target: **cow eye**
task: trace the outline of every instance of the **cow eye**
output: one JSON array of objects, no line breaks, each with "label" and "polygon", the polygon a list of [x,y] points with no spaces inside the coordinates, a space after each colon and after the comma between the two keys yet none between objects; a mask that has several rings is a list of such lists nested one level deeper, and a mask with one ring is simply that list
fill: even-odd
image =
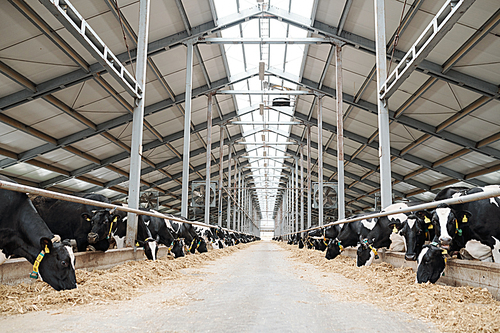
[{"label": "cow eye", "polygon": [[69,266],[68,262],[63,260],[62,262],[61,260],[61,265],[64,267],[68,267]]}]

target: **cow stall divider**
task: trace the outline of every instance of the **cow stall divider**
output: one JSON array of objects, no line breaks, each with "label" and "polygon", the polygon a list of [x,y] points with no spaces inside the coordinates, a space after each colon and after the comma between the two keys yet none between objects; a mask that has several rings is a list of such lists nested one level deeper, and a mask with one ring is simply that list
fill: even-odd
[{"label": "cow stall divider", "polygon": [[[216,225],[207,225],[207,224],[195,221],[190,221],[163,214],[158,212],[145,211],[124,206],[120,206],[115,204],[111,204],[73,196],[33,187],[1,180],[0,181],[0,189],[8,190],[25,193],[34,194],[46,197],[72,202],[90,205],[123,211],[133,213],[140,215],[146,215],[194,225],[204,227],[216,229],[220,227]],[[251,236],[256,236],[254,235],[248,234],[225,228],[220,228],[223,230]]]}]

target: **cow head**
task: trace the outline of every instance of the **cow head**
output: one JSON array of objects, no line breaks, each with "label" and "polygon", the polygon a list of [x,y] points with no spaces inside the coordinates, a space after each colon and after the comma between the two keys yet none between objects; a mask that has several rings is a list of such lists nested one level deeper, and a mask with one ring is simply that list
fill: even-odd
[{"label": "cow head", "polygon": [[136,245],[143,247],[145,255],[146,255],[147,259],[151,260],[155,260],[157,259],[158,247],[158,239],[155,239],[151,237],[146,238],[148,239],[142,240],[136,240]]},{"label": "cow head", "polygon": [[298,246],[299,249],[303,249],[304,247],[304,242],[302,238],[303,237],[299,237]]},{"label": "cow head", "polygon": [[196,246],[199,253],[201,253],[208,252],[207,245],[207,244],[204,238],[202,237],[197,237],[197,241],[196,239],[197,244]]},{"label": "cow head", "polygon": [[87,236],[87,239],[90,244],[94,244],[98,242],[107,238],[111,237],[112,225],[117,223],[120,216],[116,214],[114,209],[110,211],[106,209],[92,211],[92,215],[85,213],[82,214],[82,218],[91,223],[91,230]]},{"label": "cow head", "polygon": [[439,204],[436,208],[432,213],[431,221],[435,229],[435,238],[439,239],[439,243],[444,249],[449,249],[451,243],[454,236],[462,236],[462,232],[461,225],[470,219],[471,215],[468,211],[461,211],[459,212],[455,211],[446,204]]},{"label": "cow head", "polygon": [[419,211],[414,214],[409,215],[406,220],[406,221],[399,225],[394,225],[395,231],[399,230],[400,235],[404,237],[406,250],[405,259],[409,261],[415,261],[417,258],[425,241],[426,237],[427,228],[431,225],[430,214],[426,211]]},{"label": "cow head", "polygon": [[75,268],[75,257],[72,250],[71,244],[66,240],[62,242],[59,241],[59,236],[55,236],[52,240],[43,236],[40,241],[41,248],[45,253],[41,260],[39,263],[39,275],[42,280],[58,291],[62,290],[73,289],[77,287],[76,283]]},{"label": "cow head", "polygon": [[184,243],[183,239],[174,239],[172,243],[169,248],[170,252],[174,257],[175,258],[183,257],[185,256],[184,251]]},{"label": "cow head", "polygon": [[357,249],[357,258],[356,262],[358,267],[371,265],[374,259],[378,259],[378,254],[376,250],[372,245],[374,241],[373,237],[371,240],[366,239],[362,239],[360,235],[360,242]]},{"label": "cow head", "polygon": [[442,274],[445,268],[446,264],[445,258],[443,252],[443,248],[439,247],[438,244],[434,242],[428,245],[424,245],[422,250],[418,257],[417,264],[417,270],[416,283],[424,283],[428,282],[435,283],[439,278]]},{"label": "cow head", "polygon": [[330,240],[330,241],[327,248],[325,258],[329,260],[336,258],[343,250],[344,249],[341,243],[338,239],[333,239],[335,240]]}]

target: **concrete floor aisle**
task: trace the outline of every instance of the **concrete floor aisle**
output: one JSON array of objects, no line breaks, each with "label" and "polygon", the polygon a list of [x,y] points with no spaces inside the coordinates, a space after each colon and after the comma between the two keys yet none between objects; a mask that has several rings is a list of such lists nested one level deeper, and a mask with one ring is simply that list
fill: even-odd
[{"label": "concrete floor aisle", "polygon": [[[143,332],[340,332],[420,332],[436,330],[432,325],[413,319],[405,313],[383,311],[367,304],[339,301],[331,293],[322,293],[316,284],[301,277],[297,270],[297,265],[307,266],[287,259],[288,253],[273,242],[260,242],[245,249],[196,269],[185,269],[186,278],[159,287],[131,300],[104,305],[81,306],[71,310],[32,313],[25,315],[0,318],[0,332],[13,332],[34,329],[38,332],[62,331],[67,332],[125,332],[139,330]],[[350,280],[340,278],[338,283],[355,283]],[[311,265],[300,269],[314,270]],[[322,274],[318,271],[311,274]]]}]

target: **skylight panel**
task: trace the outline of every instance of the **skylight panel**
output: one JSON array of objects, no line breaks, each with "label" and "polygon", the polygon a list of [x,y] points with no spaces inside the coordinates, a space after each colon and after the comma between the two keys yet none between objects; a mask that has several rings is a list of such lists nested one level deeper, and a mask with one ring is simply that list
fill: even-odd
[{"label": "skylight panel", "polygon": [[214,0],[214,4],[217,12],[217,16],[219,19],[233,14],[237,13],[237,3],[232,1],[222,0]]},{"label": "skylight panel", "polygon": [[271,44],[270,47],[271,52],[270,63],[269,62],[270,67],[279,68],[277,69],[283,70],[283,63],[285,55],[285,50],[286,48],[284,44]]},{"label": "skylight panel", "polygon": [[291,13],[292,13],[303,16],[309,18],[311,18],[313,4],[315,0],[293,0],[291,4]]},{"label": "skylight panel", "polygon": [[225,47],[226,55],[230,71],[233,75],[236,74],[244,72],[245,70],[243,58],[243,51],[240,45],[226,45]]},{"label": "skylight panel", "polygon": [[246,58],[247,68],[247,70],[254,69],[258,68],[260,59],[260,46],[256,44],[245,44],[244,46]]}]

